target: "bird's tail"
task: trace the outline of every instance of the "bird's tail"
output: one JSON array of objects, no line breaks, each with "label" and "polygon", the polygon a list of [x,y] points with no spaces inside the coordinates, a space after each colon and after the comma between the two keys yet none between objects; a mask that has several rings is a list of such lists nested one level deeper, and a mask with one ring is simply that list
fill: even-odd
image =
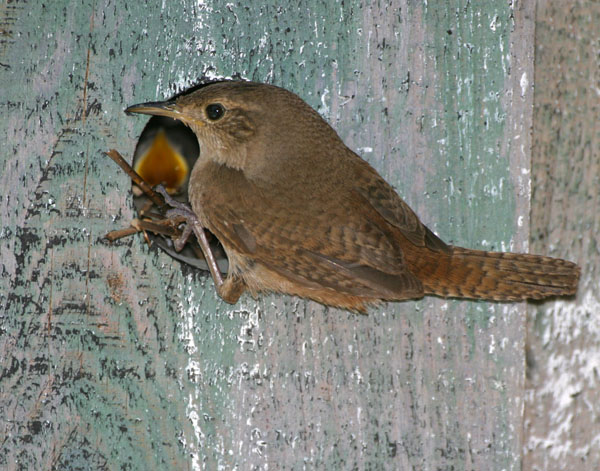
[{"label": "bird's tail", "polygon": [[549,297],[575,295],[581,270],[576,264],[568,261],[544,256],[471,250],[452,246],[450,253],[435,253],[435,260],[425,260],[417,261],[419,276],[423,283],[425,293],[441,296],[502,301],[516,301],[528,299],[541,299]]}]

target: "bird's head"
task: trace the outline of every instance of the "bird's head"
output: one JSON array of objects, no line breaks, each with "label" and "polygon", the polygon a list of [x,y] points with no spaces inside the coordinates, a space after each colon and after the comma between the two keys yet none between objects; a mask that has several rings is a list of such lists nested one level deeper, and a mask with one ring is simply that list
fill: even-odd
[{"label": "bird's head", "polygon": [[193,92],[165,102],[153,102],[134,105],[126,109],[127,112],[166,116],[182,121],[194,131],[200,144],[200,160],[209,159],[242,170],[257,168],[264,164],[273,164],[275,160],[298,158],[311,147],[310,143],[321,134],[329,134],[337,139],[337,135],[310,106],[293,93],[275,86],[244,81],[229,81],[209,84]]}]

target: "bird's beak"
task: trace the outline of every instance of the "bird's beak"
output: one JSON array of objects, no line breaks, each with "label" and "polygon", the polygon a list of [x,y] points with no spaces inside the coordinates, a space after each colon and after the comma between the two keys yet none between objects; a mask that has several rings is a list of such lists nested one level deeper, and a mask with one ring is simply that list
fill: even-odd
[{"label": "bird's beak", "polygon": [[133,105],[129,107],[124,111],[127,113],[135,113],[169,117],[175,119],[181,119],[181,112],[174,99],[169,101],[159,102],[151,102]]}]

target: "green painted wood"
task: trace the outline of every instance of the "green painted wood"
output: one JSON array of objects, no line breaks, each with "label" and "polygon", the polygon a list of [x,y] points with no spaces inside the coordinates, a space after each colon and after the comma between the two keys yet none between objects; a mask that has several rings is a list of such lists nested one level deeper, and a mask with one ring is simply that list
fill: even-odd
[{"label": "green painted wood", "polygon": [[600,469],[600,305],[600,210],[600,87],[600,59],[598,55],[600,11],[599,2],[583,1],[569,4],[556,0],[540,2],[537,12],[536,39],[536,76],[534,128],[532,219],[532,250],[548,247],[549,254],[577,260],[583,268],[577,300],[543,305],[533,309],[528,324],[528,379],[526,399],[523,470],[595,470]]},{"label": "green painted wood", "polygon": [[346,142],[374,165],[438,234],[453,244],[492,249],[525,249],[528,233],[530,132],[533,73],[533,2],[513,7],[505,2],[300,2],[271,2],[255,6],[242,2],[57,0],[53,2],[13,2],[0,5],[0,67],[2,119],[1,203],[0,358],[0,468],[19,469],[520,469],[524,371],[525,306],[434,300],[384,305],[363,317],[285,296],[244,297],[233,307],[218,300],[212,282],[145,246],[140,237],[109,245],[101,236],[128,223],[133,216],[128,180],[102,152],[113,147],[130,156],[145,120],[121,112],[129,104],[168,97],[206,78],[236,76],[274,83],[298,93],[334,125]]}]

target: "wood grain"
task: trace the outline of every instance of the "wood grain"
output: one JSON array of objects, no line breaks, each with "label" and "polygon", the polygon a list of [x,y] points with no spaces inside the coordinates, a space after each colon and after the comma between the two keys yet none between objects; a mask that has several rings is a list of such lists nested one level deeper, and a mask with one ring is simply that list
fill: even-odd
[{"label": "wood grain", "polygon": [[134,217],[128,179],[102,152],[112,148],[131,156],[145,120],[125,116],[122,110],[133,103],[167,98],[207,77],[240,77],[273,83],[294,91],[324,115],[349,145],[371,162],[398,190],[426,223],[448,242],[484,249],[525,249],[528,233],[530,130],[533,89],[533,3],[476,2],[306,2],[299,6],[270,1],[250,8],[248,2],[146,2],[59,0],[53,2],[7,3],[0,6],[0,96],[2,141],[0,219],[0,468],[21,469],[519,469],[521,463],[525,325],[525,306],[435,300],[385,305],[363,317],[285,296],[245,297],[233,308],[218,300],[211,282],[146,246],[140,236],[111,245],[101,235],[124,226]]},{"label": "wood grain", "polygon": [[538,4],[536,32],[536,75],[534,127],[532,218],[532,250],[549,249],[548,254],[566,256],[582,265],[582,275],[576,300],[539,306],[531,309],[528,326],[528,375],[526,402],[523,470],[595,470],[600,468],[600,430],[598,417],[600,413],[600,295],[598,271],[600,256],[598,251],[600,227],[600,130],[597,120],[600,113],[600,60],[598,55],[600,6],[597,2],[578,1],[567,4],[559,1],[545,1]]}]

